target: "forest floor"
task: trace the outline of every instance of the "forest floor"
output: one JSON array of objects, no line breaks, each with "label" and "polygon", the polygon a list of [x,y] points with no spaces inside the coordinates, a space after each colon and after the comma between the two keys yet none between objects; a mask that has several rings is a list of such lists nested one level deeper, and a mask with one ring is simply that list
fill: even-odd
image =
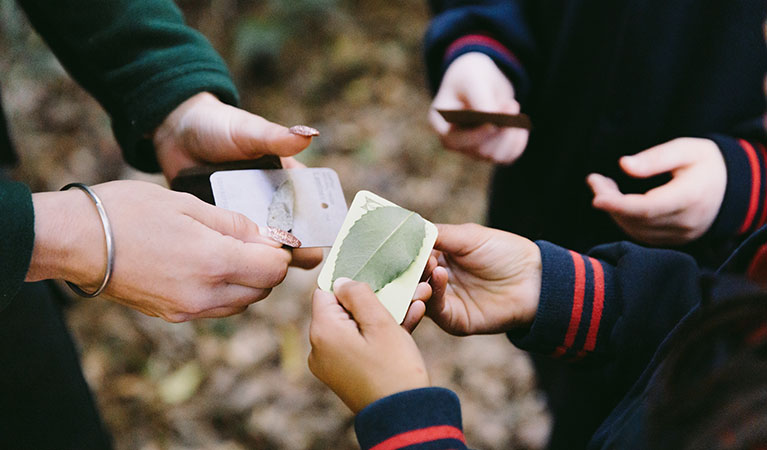
[{"label": "forest floor", "polygon": [[[335,168],[349,201],[359,189],[371,190],[438,223],[483,222],[491,166],[443,150],[426,120],[430,100],[421,57],[421,40],[429,19],[426,3],[403,0],[314,0],[288,1],[186,0],[179,3],[191,23],[207,35],[231,66],[245,108],[284,125],[305,124],[318,128],[323,134],[298,158],[310,166]],[[352,415],[334,394],[312,376],[307,367],[310,298],[319,271],[292,270],[286,281],[267,298],[236,317],[171,325],[104,300],[73,300],[66,314],[80,349],[84,370],[118,449],[290,449],[356,449]],[[141,179],[163,184],[162,177],[140,173],[124,165],[111,133],[108,116],[70,79],[29,27],[12,0],[0,0],[0,70],[5,106],[22,162],[14,174],[37,190],[54,190],[71,181],[94,183],[121,178]],[[542,395],[535,389],[533,373],[526,355],[513,347],[504,336],[450,337],[426,319],[413,335],[425,357],[434,384],[454,389],[462,400],[464,425],[470,447],[485,449],[540,449],[547,436],[549,421]]]}]

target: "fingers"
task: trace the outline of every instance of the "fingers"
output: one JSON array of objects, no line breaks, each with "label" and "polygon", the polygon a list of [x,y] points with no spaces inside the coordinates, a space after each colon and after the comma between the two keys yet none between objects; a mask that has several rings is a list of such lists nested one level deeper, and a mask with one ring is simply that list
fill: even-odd
[{"label": "fingers", "polygon": [[444,267],[437,267],[433,272],[429,283],[432,289],[432,295],[427,304],[426,313],[433,319],[442,314],[447,306],[445,297],[446,297],[447,286],[449,275],[447,271]]},{"label": "fingers", "polygon": [[342,312],[348,319],[348,316],[339,303],[336,297],[333,293],[323,291],[319,289],[315,289],[312,299],[312,322],[325,320],[332,317],[340,318]]},{"label": "fingers", "polygon": [[523,152],[526,147],[529,137],[529,131],[524,129],[516,128],[504,128],[481,144],[477,150],[478,155],[484,159],[490,160],[499,164],[510,164],[516,160]]},{"label": "fingers", "polygon": [[644,178],[668,172],[670,172],[694,162],[696,157],[694,146],[684,145],[687,141],[683,139],[678,139],[651,148],[643,151],[632,156],[625,156],[620,159],[621,168],[628,174],[634,177],[640,178]]},{"label": "fingers", "polygon": [[413,298],[406,315],[402,322],[401,326],[411,334],[424,317],[426,309],[425,303],[432,297],[432,286],[425,282],[420,282],[416,288]]},{"label": "fingers", "polygon": [[307,166],[299,161],[293,157],[281,157],[280,159],[284,169],[295,169],[306,168]]},{"label": "fingers", "polygon": [[430,278],[433,271],[438,265],[438,261],[434,251],[433,251],[428,260],[423,273],[421,277],[420,282],[425,282]]},{"label": "fingers", "polygon": [[258,116],[236,108],[232,113],[230,135],[232,141],[241,152],[251,158],[267,154],[282,156],[292,156],[307,148],[313,138],[292,133],[287,127],[271,122]]},{"label": "fingers", "polygon": [[346,278],[341,278],[336,280],[333,286],[334,293],[341,305],[351,313],[363,334],[367,330],[384,325],[395,324],[392,316],[380,302],[370,287],[367,283],[356,282]]},{"label": "fingers", "polygon": [[471,155],[477,154],[477,150],[488,140],[494,138],[500,131],[497,127],[491,124],[486,124],[473,128],[459,128],[451,125],[449,131],[445,134],[441,136],[441,144],[447,148]]},{"label": "fingers", "polygon": [[257,288],[270,288],[278,285],[283,281],[287,273],[288,266],[291,261],[291,253],[287,250],[255,243],[244,243],[234,240],[222,243],[222,251],[225,256],[222,268],[225,280],[230,283]]},{"label": "fingers", "polygon": [[292,259],[289,266],[297,267],[303,269],[312,269],[322,262],[324,256],[321,248],[300,248],[291,250],[292,255]]},{"label": "fingers", "polygon": [[414,301],[410,306],[406,315],[406,316],[401,325],[408,333],[412,333],[424,317],[426,309],[424,302],[420,301]]},{"label": "fingers", "polygon": [[[348,312],[342,307],[337,298],[333,293],[316,289],[312,297],[312,305],[310,329],[310,340],[314,351],[316,347],[329,343],[328,337],[344,329],[358,334],[358,329],[357,325],[350,316]],[[346,325],[338,326],[342,323]]]},{"label": "fingers", "polygon": [[431,298],[432,294],[432,288],[430,284],[426,282],[420,282],[417,286],[412,299],[413,302],[418,301],[426,302]]},{"label": "fingers", "polygon": [[668,183],[642,194],[622,194],[613,180],[598,174],[592,174],[587,177],[587,182],[596,196],[592,203],[595,208],[604,210],[613,214],[645,220],[663,217],[676,212],[684,207],[683,194],[673,179]]}]

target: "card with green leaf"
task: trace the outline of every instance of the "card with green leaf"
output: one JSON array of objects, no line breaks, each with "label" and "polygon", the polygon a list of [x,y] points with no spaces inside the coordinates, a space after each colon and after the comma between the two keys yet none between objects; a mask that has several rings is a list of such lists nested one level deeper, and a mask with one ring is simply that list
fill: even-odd
[{"label": "card with green leaf", "polygon": [[317,281],[320,288],[331,293],[334,280],[344,277],[368,283],[386,308],[400,324],[404,319],[408,308],[437,237],[437,228],[416,213],[405,209],[368,191],[360,191],[356,195]]}]

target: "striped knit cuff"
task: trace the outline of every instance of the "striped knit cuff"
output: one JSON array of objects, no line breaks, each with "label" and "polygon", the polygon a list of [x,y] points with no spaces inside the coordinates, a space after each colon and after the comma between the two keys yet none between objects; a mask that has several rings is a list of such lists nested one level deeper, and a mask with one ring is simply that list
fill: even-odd
[{"label": "striped knit cuff", "polygon": [[602,339],[608,332],[609,320],[605,320],[609,312],[610,300],[616,290],[612,286],[613,268],[593,258],[567,250],[544,241],[537,241],[542,257],[542,281],[539,305],[534,321],[529,331],[522,335],[512,332],[507,334],[515,345],[524,350],[551,355],[558,358],[578,360],[603,348]]},{"label": "striped knit cuff", "polygon": [[355,429],[361,450],[396,450],[405,448],[409,450],[447,448],[458,450],[465,449],[465,439],[462,432],[460,404],[458,398],[452,391],[442,388],[424,388],[399,393],[379,400],[369,405],[358,414],[355,420]]},{"label": "striped knit cuff", "polygon": [[715,142],[721,150],[724,158],[727,170],[727,185],[723,202],[718,215],[708,233],[711,237],[725,237],[749,234],[767,222],[767,161],[767,151],[762,143],[754,142],[723,135],[712,135],[707,137]]},{"label": "striped knit cuff", "polygon": [[514,87],[515,95],[518,100],[526,95],[529,84],[527,74],[519,60],[507,47],[497,40],[484,34],[469,34],[461,37],[455,40],[445,51],[444,60],[442,70],[443,74],[454,60],[467,53],[476,52],[482,53],[490,57],[501,70],[511,81]]}]

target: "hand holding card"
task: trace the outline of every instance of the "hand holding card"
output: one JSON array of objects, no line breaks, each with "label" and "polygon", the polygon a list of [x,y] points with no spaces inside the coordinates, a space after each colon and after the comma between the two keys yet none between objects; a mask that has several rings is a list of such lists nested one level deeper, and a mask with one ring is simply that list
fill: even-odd
[{"label": "hand holding card", "polygon": [[346,278],[367,283],[398,323],[402,323],[405,318],[409,305],[428,260],[437,235],[436,227],[413,212],[404,209],[368,191],[359,191],[355,198],[318,279],[320,289],[330,292],[334,281],[340,278]]},{"label": "hand holding card", "polygon": [[340,278],[334,285],[334,293],[316,290],[313,297],[310,336],[312,348],[309,358],[309,367],[313,374],[332,389],[355,414],[374,401],[399,392],[430,386],[428,374],[421,354],[409,333],[395,322],[367,284]]}]

